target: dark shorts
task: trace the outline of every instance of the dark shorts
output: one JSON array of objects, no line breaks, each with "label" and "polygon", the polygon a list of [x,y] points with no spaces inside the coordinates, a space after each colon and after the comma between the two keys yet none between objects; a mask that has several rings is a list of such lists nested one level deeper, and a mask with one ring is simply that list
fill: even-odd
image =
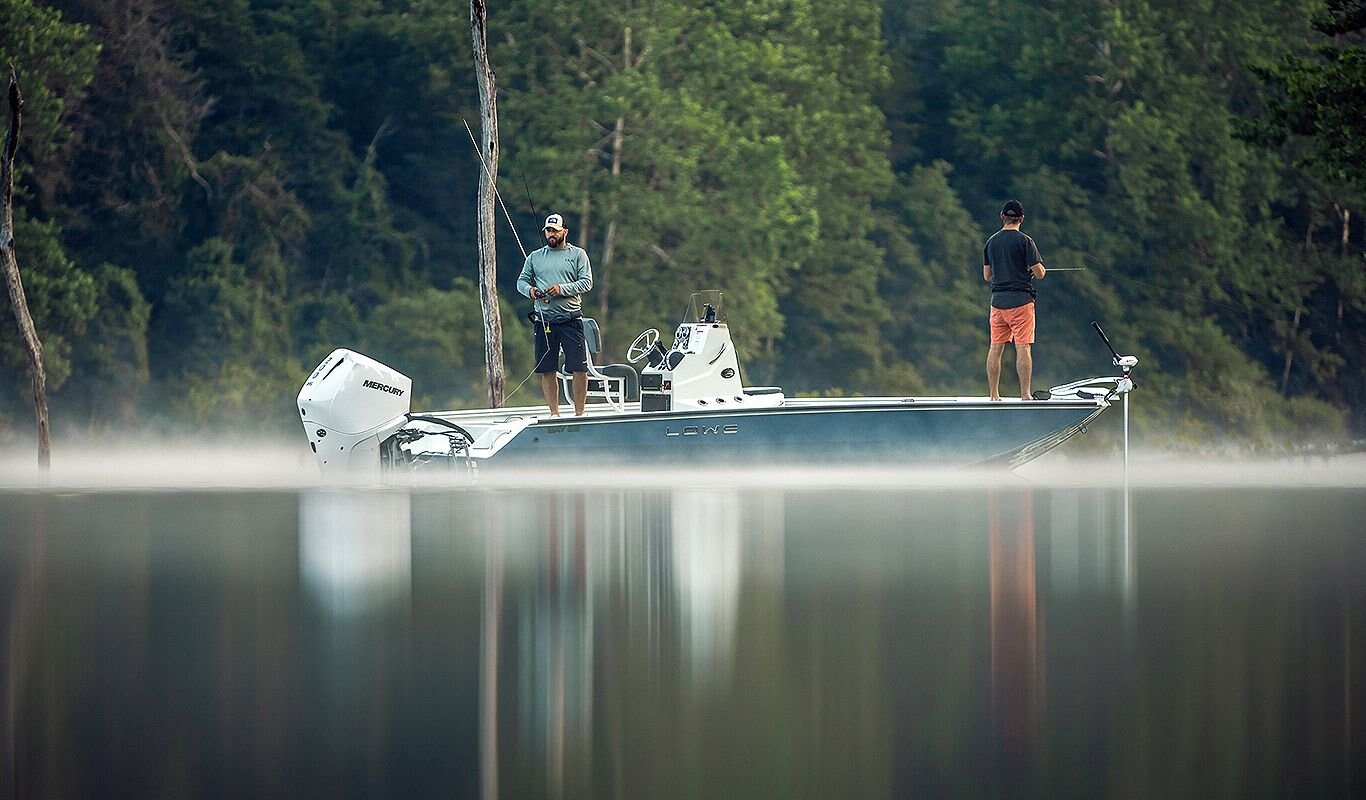
[{"label": "dark shorts", "polygon": [[556,372],[561,351],[564,355],[565,370],[569,372],[587,372],[586,343],[582,319],[572,319],[564,322],[550,324],[548,338],[546,332],[547,326],[537,322],[534,326],[534,334],[536,365],[535,372],[544,374]]}]

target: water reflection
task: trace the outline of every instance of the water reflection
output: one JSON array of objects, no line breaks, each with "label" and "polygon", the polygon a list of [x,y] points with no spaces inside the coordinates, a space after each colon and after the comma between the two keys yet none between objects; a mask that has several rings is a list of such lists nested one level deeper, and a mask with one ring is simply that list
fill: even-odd
[{"label": "water reflection", "polygon": [[123,793],[260,795],[559,797],[1020,795],[1279,796],[1288,785],[1328,796],[1350,794],[1360,691],[1351,665],[1362,633],[1364,547],[1355,527],[1366,505],[1362,492],[1139,492],[1130,500],[1119,490],[1015,487],[882,491],[698,488],[576,491],[344,492],[256,495],[0,495],[0,609],[3,613],[3,797]]},{"label": "water reflection", "polygon": [[299,503],[299,563],[302,580],[317,602],[331,614],[342,618],[374,613],[384,607],[408,603],[411,584],[411,514],[409,494],[397,492],[360,493],[331,490],[315,490],[302,493]]},{"label": "water reflection", "polygon": [[1036,544],[1032,490],[1010,492],[992,491],[989,496],[990,675],[993,730],[1001,743],[1001,750],[1013,760],[1021,759],[1035,744],[1040,714],[1044,699],[1044,677],[1039,658],[1041,613],[1036,584]]}]

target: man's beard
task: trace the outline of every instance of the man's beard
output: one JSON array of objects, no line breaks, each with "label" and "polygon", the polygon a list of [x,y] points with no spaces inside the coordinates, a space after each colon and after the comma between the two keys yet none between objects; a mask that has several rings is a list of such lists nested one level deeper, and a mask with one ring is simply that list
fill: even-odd
[{"label": "man's beard", "polygon": [[545,237],[546,243],[553,247],[558,246],[564,239],[565,235],[562,231],[561,233],[547,233]]}]

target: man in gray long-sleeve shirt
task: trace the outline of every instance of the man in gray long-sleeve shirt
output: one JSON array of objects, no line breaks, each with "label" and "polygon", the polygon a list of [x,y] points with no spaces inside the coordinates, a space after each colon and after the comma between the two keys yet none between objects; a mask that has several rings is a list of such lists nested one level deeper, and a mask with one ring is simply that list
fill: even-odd
[{"label": "man in gray long-sleeve shirt", "polygon": [[552,416],[559,416],[559,394],[556,375],[560,351],[564,353],[566,370],[572,373],[572,400],[576,415],[583,415],[587,391],[587,354],[582,318],[582,294],[592,289],[593,281],[589,257],[583,249],[567,242],[567,230],[561,214],[550,214],[542,230],[547,245],[527,256],[517,283],[518,292],[533,299],[536,314],[535,335],[536,372],[540,373],[543,393]]}]

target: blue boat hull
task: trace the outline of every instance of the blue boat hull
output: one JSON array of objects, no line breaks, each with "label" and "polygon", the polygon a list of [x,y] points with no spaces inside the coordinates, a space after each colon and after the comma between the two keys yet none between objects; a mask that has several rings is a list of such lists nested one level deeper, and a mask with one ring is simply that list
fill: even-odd
[{"label": "blue boat hull", "polygon": [[1043,454],[1076,433],[1107,406],[1093,401],[1022,403],[907,403],[832,405],[759,409],[737,412],[671,412],[618,415],[539,422],[526,428],[484,463],[489,467],[506,464],[539,465],[592,462],[597,463],[684,465],[690,461],[711,463],[799,465],[855,464],[868,467],[886,464],[936,464],[965,465],[995,463],[1015,466]]}]

